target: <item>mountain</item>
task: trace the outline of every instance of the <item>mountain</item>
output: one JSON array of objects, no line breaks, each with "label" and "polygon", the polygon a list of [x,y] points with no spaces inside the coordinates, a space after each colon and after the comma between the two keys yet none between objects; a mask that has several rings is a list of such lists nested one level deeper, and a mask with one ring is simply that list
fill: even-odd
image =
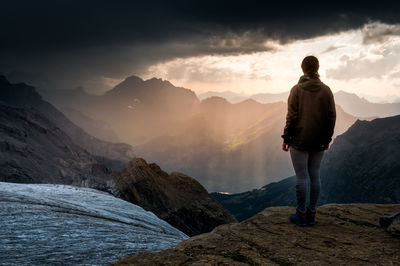
[{"label": "mountain", "polygon": [[[400,114],[400,103],[396,102],[390,103],[377,103],[371,102],[364,98],[362,98],[353,93],[343,92],[345,91],[339,91],[334,94],[335,101],[337,105],[341,106],[344,111],[349,114],[357,117],[361,117],[365,118],[370,117],[386,117]],[[271,93],[263,93],[255,94],[248,97],[262,103],[269,103],[282,101],[285,102],[287,101],[289,95],[289,91],[275,94]]]},{"label": "mountain", "polygon": [[224,98],[231,103],[236,103],[244,100],[249,98],[249,95],[242,93],[238,93],[227,90],[225,91],[220,92],[214,91],[210,91],[198,94],[198,98],[201,100],[215,96],[219,97]]},{"label": "mountain", "polygon": [[155,137],[165,133],[192,114],[199,102],[198,99],[193,91],[180,87],[176,87],[167,81],[155,78],[144,80],[136,76],[132,76],[127,78],[111,90],[102,95],[90,95],[81,89],[58,91],[57,90],[44,92],[44,97],[58,107],[67,107],[72,108],[96,120],[101,120],[107,122],[115,131],[121,140],[132,145],[141,144]]},{"label": "mountain", "polygon": [[[346,132],[337,138],[334,145],[329,155],[325,161],[325,166],[322,170],[326,191],[322,196],[322,201],[327,202],[335,199],[337,203],[348,202],[398,203],[400,202],[400,164],[398,160],[400,156],[400,115],[396,116],[378,119],[376,119],[370,122],[366,121],[358,121]],[[346,183],[347,186],[340,185]]]},{"label": "mountain", "polygon": [[[138,155],[152,161],[156,162],[164,169],[168,171],[180,171],[194,177],[210,191],[239,192],[262,186],[268,181],[273,182],[294,174],[289,156],[281,150],[281,137],[284,126],[287,109],[287,105],[283,102],[263,104],[250,99],[234,104],[229,103],[226,99],[214,96],[206,99],[201,102],[198,109],[198,113],[166,134],[141,145],[135,146],[135,150]],[[337,121],[335,136],[342,133],[355,122],[356,118],[345,113],[340,107],[336,105],[337,111]]]},{"label": "mountain", "polygon": [[268,103],[279,102],[281,101],[286,102],[288,98],[289,94],[289,91],[285,92],[279,93],[260,93],[251,95],[250,98],[257,101],[261,103]]},{"label": "mountain", "polygon": [[1,172],[0,181],[24,183],[51,183],[66,184],[96,188],[102,190],[114,190],[114,184],[112,181],[112,171],[103,165],[98,163],[90,154],[72,141],[69,136],[62,131],[52,122],[32,108],[22,108],[5,105],[0,102],[0,134],[1,138],[0,145],[0,166]]},{"label": "mountain", "polygon": [[[319,203],[351,203],[355,202],[376,203],[400,203],[400,164],[398,160],[400,156],[400,116],[396,116],[368,121],[358,121],[343,134],[337,137],[331,147],[326,153],[321,169],[321,181],[322,185]],[[212,195],[240,221],[248,218],[267,207],[272,206],[296,205],[295,192],[295,177],[291,177],[281,181],[269,184],[261,188],[242,193],[228,195],[214,192]]]},{"label": "mountain", "polygon": [[77,144],[88,151],[93,155],[114,160],[126,162],[130,160],[134,155],[133,150],[131,146],[123,143],[112,143],[100,140],[90,135],[70,121],[68,118],[48,102],[44,101],[40,95],[36,92],[35,88],[23,83],[15,84],[10,84],[4,76],[0,76],[0,101],[8,105],[26,108],[32,108],[50,120],[55,125],[64,132]]},{"label": "mountain", "polygon": [[382,117],[386,117],[400,114],[400,103],[374,103],[370,102],[363,98],[361,98],[355,94],[349,93],[343,91],[339,91],[334,94],[335,99],[336,103],[340,105],[346,112],[355,116],[362,117],[371,117],[375,116]]},{"label": "mountain", "polygon": [[211,97],[219,97],[224,98],[231,103],[237,103],[245,100],[250,99],[254,100],[260,103],[269,103],[282,102],[280,101],[286,102],[288,98],[289,94],[289,91],[281,93],[260,93],[249,95],[242,93],[238,93],[227,90],[227,91],[218,92],[216,91],[210,91],[203,93],[198,94],[198,96],[200,100],[204,100]]},{"label": "mountain", "polygon": [[114,261],[120,257],[145,252],[154,252],[172,247],[189,237],[153,214],[137,206],[102,192],[91,189],[60,185],[16,184],[0,182],[0,258],[1,264],[8,265],[105,265]]},{"label": "mountain", "polygon": [[181,173],[175,172],[169,174],[163,171],[158,165],[153,163],[149,164],[143,159],[136,158],[129,162],[126,166],[116,177],[116,183],[122,193],[122,197],[130,202],[141,206],[145,209],[153,212],[160,218],[166,221],[173,226],[191,236],[211,231],[216,226],[227,223],[236,222],[232,215],[228,212],[212,197],[208,193],[195,179]]},{"label": "mountain", "polygon": [[398,103],[400,102],[400,98],[397,96],[393,94],[391,95],[379,96],[375,96],[367,94],[362,93],[358,95],[361,97],[373,103]]},{"label": "mountain", "polygon": [[318,213],[317,224],[313,227],[301,227],[291,224],[288,220],[289,214],[296,210],[292,207],[271,207],[241,223],[223,225],[218,227],[209,233],[193,237],[180,243],[176,247],[155,253],[144,253],[123,258],[109,265],[251,265],[393,265],[398,264],[398,252],[400,244],[400,239],[389,235],[384,229],[379,227],[379,218],[386,213],[400,210],[400,205],[352,204],[345,205],[335,204],[321,206]]}]

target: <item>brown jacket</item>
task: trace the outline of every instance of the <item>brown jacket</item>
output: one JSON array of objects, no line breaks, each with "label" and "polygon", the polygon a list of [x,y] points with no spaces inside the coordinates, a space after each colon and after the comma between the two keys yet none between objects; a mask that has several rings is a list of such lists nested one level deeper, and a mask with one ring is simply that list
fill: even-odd
[{"label": "brown jacket", "polygon": [[332,139],[336,118],[335,105],[333,95],[329,87],[322,83],[317,76],[305,75],[300,78],[298,83],[291,90],[288,100],[288,112],[286,118],[286,125],[282,137],[285,143],[299,150],[312,151],[320,151],[325,149]]}]

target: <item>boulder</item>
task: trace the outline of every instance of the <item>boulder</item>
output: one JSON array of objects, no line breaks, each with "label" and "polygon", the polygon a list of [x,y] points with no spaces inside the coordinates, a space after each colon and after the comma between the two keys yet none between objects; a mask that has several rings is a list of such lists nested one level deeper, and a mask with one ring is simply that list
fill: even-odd
[{"label": "boulder", "polygon": [[163,171],[158,165],[153,163],[149,164],[142,158],[135,158],[129,162],[123,170],[115,176],[115,181],[124,199],[154,213],[160,218],[166,221],[183,232],[190,236],[211,231],[217,226],[223,224],[236,222],[235,218],[214,199],[201,184],[191,177],[181,173],[175,172],[169,174]]},{"label": "boulder", "polygon": [[384,214],[380,219],[380,226],[386,228],[387,231],[394,236],[400,236],[400,212],[392,212],[390,213]]}]

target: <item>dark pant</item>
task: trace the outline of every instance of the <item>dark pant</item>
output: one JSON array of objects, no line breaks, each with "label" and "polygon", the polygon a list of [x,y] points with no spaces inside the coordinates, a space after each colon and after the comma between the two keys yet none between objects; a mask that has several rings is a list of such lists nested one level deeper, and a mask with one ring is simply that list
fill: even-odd
[{"label": "dark pant", "polygon": [[301,151],[294,148],[290,146],[290,154],[292,162],[296,175],[296,188],[297,206],[296,210],[302,213],[306,213],[307,181],[307,175],[310,179],[310,194],[309,209],[314,212],[315,210],[319,195],[321,186],[320,181],[320,167],[323,157],[324,151],[314,152]]}]

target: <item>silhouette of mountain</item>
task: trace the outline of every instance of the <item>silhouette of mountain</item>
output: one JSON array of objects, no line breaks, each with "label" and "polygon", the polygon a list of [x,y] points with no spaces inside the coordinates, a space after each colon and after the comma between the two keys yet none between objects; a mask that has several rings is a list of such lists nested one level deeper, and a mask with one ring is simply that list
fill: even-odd
[{"label": "silhouette of mountain", "polygon": [[346,112],[355,116],[362,117],[371,117],[375,116],[382,117],[386,117],[400,114],[400,103],[374,103],[370,102],[363,98],[361,98],[355,94],[349,93],[343,91],[339,91],[334,94],[335,99],[336,103],[340,105]]},{"label": "silhouette of mountain", "polygon": [[227,211],[212,197],[208,193],[196,180],[184,174],[176,172],[169,174],[163,171],[158,165],[153,163],[149,164],[143,159],[136,158],[129,162],[126,166],[116,177],[116,182],[124,198],[132,203],[142,206],[145,209],[151,211],[161,218],[190,236],[211,231],[216,226],[227,223],[236,222],[232,215]]},{"label": "silhouette of mountain", "polygon": [[[325,156],[321,170],[322,189],[319,203],[351,203],[355,202],[376,203],[400,203],[400,165],[397,160],[400,156],[400,116],[377,119],[371,121],[358,121],[343,134],[337,137]],[[281,181],[269,184],[259,189],[237,194],[231,194],[213,193],[212,195],[240,221],[249,217],[269,206],[295,205],[295,177],[291,177]]]},{"label": "silhouette of mountain", "polygon": [[154,78],[145,81],[135,76],[131,76],[103,95],[90,95],[81,90],[61,91],[47,91],[43,96],[58,107],[66,106],[75,109],[92,118],[98,120],[102,120],[111,125],[118,135],[121,140],[132,145],[143,143],[161,134],[165,133],[192,114],[199,102],[194,92],[185,88],[173,86],[170,82]]},{"label": "silhouette of mountain", "polygon": [[289,94],[289,91],[281,93],[260,93],[251,95],[250,98],[262,103],[270,103],[283,101],[286,102],[288,98]]},{"label": "silhouette of mountain", "polygon": [[283,101],[286,102],[289,95],[289,91],[288,91],[281,93],[260,93],[248,95],[248,94],[232,92],[233,91],[225,91],[220,92],[214,91],[210,91],[203,93],[198,94],[199,99],[202,100],[215,96],[224,98],[230,102],[231,103],[237,103],[243,101],[247,99],[252,99],[260,103],[271,103]]},{"label": "silhouette of mountain", "polygon": [[1,76],[0,81],[0,101],[1,101],[8,105],[26,108],[32,108],[52,122],[70,137],[74,142],[94,155],[115,160],[124,161],[126,162],[134,156],[133,150],[131,146],[123,143],[112,143],[100,140],[88,134],[83,130],[74,124],[53,106],[49,103],[43,100],[41,96],[37,93],[34,87],[24,84],[25,83],[13,84],[9,83],[4,76]]},{"label": "silhouette of mountain", "polygon": [[238,93],[227,90],[225,91],[220,92],[214,91],[210,91],[202,93],[197,94],[199,99],[202,100],[215,96],[219,97],[224,98],[231,103],[236,103],[244,100],[249,98],[249,95],[242,93]]},{"label": "silhouette of mountain", "polygon": [[[396,102],[390,103],[379,103],[371,102],[365,99],[360,97],[353,93],[348,93],[343,91],[339,91],[334,94],[336,104],[341,106],[343,110],[347,113],[357,117],[369,118],[372,117],[384,117],[396,115],[400,114],[400,103]],[[289,94],[289,91],[275,94],[271,93],[265,93],[255,94],[248,97],[262,103],[269,103],[282,101],[286,102]]]}]

